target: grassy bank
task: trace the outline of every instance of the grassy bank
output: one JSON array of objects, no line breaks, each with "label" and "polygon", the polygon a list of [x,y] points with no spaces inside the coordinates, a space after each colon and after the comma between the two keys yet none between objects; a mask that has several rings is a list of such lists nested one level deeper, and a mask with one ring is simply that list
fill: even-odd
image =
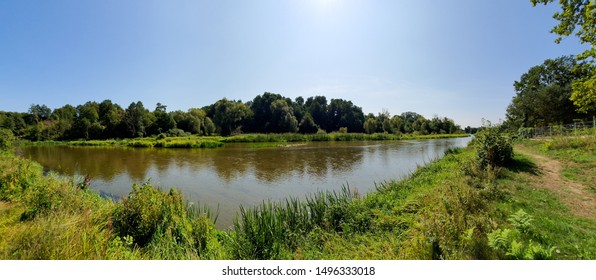
[{"label": "grassy bank", "polygon": [[146,138],[121,139],[117,140],[112,139],[104,140],[87,140],[65,141],[53,141],[29,142],[23,143],[27,145],[61,145],[78,146],[101,147],[110,147],[108,146],[121,147],[162,148],[214,148],[223,146],[225,144],[221,141],[221,137],[205,137],[190,136],[186,137],[170,137],[160,138],[156,137]]},{"label": "grassy bank", "polygon": [[215,136],[160,137],[140,138],[113,140],[115,139],[101,140],[54,141],[32,142],[26,142],[25,145],[59,145],[82,146],[100,146],[162,148],[214,148],[223,146],[226,143],[269,143],[302,142],[325,141],[373,141],[396,140],[429,139],[454,138],[467,137],[467,134],[444,134],[422,135],[398,135],[382,133],[371,134],[353,133],[328,133],[308,134],[286,133],[284,134],[245,134],[225,137]]},{"label": "grassy bank", "polygon": [[188,207],[178,191],[161,191],[150,184],[135,185],[130,195],[122,201],[115,202],[102,198],[88,188],[84,179],[65,180],[51,174],[43,175],[39,164],[6,153],[0,154],[0,259],[7,259],[549,259],[596,259],[596,221],[594,216],[578,213],[563,194],[544,187],[545,172],[533,156],[542,155],[573,169],[563,173],[561,184],[575,184],[593,189],[593,181],[584,180],[582,174],[594,174],[594,138],[589,138],[577,144],[554,145],[547,142],[524,142],[516,147],[516,156],[502,168],[479,168],[476,147],[448,151],[446,156],[419,169],[407,179],[378,185],[376,191],[363,196],[346,187],[337,192],[313,194],[305,199],[290,198],[280,202],[264,202],[258,207],[241,209],[232,229],[228,231],[216,230],[213,225],[214,215],[203,209]]},{"label": "grassy bank", "polygon": [[293,133],[277,134],[246,134],[227,137],[221,139],[222,142],[229,143],[262,142],[307,142],[330,141],[382,141],[389,140],[422,139],[430,139],[451,138],[466,137],[470,135],[466,134],[443,134],[421,135],[412,135],[408,134],[400,135],[381,133],[368,134],[360,133],[344,133],[334,132],[332,133],[302,134]]}]

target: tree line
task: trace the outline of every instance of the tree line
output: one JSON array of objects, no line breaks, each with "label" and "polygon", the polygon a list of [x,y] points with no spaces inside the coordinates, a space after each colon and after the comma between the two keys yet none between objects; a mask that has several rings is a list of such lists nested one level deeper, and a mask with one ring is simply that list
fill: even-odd
[{"label": "tree line", "polygon": [[141,101],[133,102],[125,108],[107,99],[101,102],[90,101],[76,107],[69,104],[52,110],[45,105],[33,104],[26,113],[0,111],[0,127],[11,130],[13,134],[22,138],[35,141],[46,140],[131,138],[152,136],[163,134],[168,136],[201,135],[212,135],[216,134],[224,136],[243,133],[315,133],[319,132],[396,133],[432,134],[461,132],[461,128],[448,118],[435,117],[428,119],[414,112],[407,112],[392,116],[386,111],[376,114],[364,114],[361,108],[346,100],[340,99],[332,99],[328,102],[326,96],[317,96],[306,98],[298,97],[293,100],[278,94],[266,92],[245,103],[224,98],[210,105],[200,108],[192,108],[186,111],[177,110],[168,112],[165,104],[157,103],[154,110],[148,110]]}]

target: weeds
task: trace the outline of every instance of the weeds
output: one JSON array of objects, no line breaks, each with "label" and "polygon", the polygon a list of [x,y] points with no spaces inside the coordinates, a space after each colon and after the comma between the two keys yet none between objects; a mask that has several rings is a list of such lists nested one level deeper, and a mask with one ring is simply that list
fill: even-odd
[{"label": "weeds", "polygon": [[497,127],[488,126],[483,130],[477,133],[473,143],[477,150],[477,157],[481,168],[491,167],[489,168],[502,167],[511,160],[513,156],[513,148],[510,140],[502,135]]},{"label": "weeds", "polygon": [[530,234],[531,222],[534,218],[521,209],[509,217],[508,220],[515,229],[498,229],[493,231],[487,235],[488,239],[488,243],[491,248],[497,251],[500,255],[515,259],[538,259],[540,260],[551,259],[556,247],[552,246],[544,247],[541,245],[532,241]]}]

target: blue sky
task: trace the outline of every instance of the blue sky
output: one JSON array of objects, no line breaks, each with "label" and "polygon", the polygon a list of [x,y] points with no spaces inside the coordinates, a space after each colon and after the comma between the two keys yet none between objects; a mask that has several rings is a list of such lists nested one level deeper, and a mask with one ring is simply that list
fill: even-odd
[{"label": "blue sky", "polygon": [[551,16],[559,7],[555,5],[532,7],[529,0],[484,1],[470,0],[439,1],[361,0],[240,1],[64,0],[43,1],[2,0],[0,4],[0,110],[26,112],[31,104],[45,104],[51,108],[109,99],[124,107],[140,99],[151,111],[157,102],[167,105],[169,111],[209,105],[224,97],[247,101],[267,91],[290,97],[322,95],[350,100],[362,107],[365,113],[377,113],[384,109],[394,114],[412,110],[430,118],[435,114],[452,118],[460,125],[480,126],[482,117],[495,122],[505,117],[505,110],[514,94],[512,83],[531,67],[549,58],[578,53],[585,49],[575,37],[565,38],[561,44],[554,44],[555,35],[548,33],[556,23]]}]

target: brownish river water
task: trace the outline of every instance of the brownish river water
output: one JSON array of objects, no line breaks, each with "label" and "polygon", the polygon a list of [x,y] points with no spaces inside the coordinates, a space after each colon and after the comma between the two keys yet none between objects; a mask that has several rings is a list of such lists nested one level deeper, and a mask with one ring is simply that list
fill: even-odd
[{"label": "brownish river water", "polygon": [[219,208],[218,228],[229,227],[240,204],[246,207],[259,204],[264,200],[279,201],[290,196],[302,198],[308,194],[323,190],[339,190],[343,184],[363,194],[375,189],[375,183],[403,178],[420,166],[444,155],[446,150],[453,147],[465,147],[471,138],[426,140],[370,142],[318,142],[292,145],[285,147],[256,148],[254,144],[226,144],[223,148],[207,149],[112,148],[48,146],[22,147],[23,156],[41,163],[46,169],[67,176],[90,176],[92,188],[104,195],[118,199],[127,195],[133,183],[142,183],[150,178],[152,184],[167,189],[174,187],[181,190],[189,201],[207,205],[214,209]]}]

